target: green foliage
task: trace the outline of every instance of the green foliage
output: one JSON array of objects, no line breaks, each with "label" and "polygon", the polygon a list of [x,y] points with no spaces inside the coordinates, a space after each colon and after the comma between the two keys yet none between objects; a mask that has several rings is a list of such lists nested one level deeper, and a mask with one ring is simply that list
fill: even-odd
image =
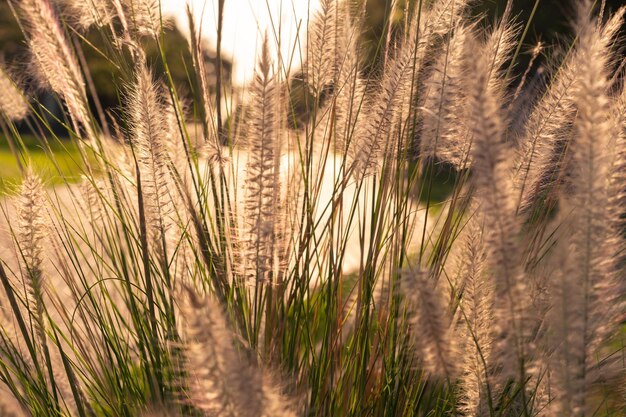
[{"label": "green foliage", "polygon": [[[27,161],[40,175],[45,184],[50,186],[76,182],[80,181],[80,176],[84,169],[76,143],[68,141],[52,141],[43,146],[35,136],[23,135],[22,138],[25,148],[23,161]],[[22,177],[18,162],[11,151],[6,138],[0,136],[0,197],[9,194],[14,194],[19,187]]]},{"label": "green foliage", "polygon": [[[97,98],[105,110],[118,112],[121,98],[118,94],[130,80],[125,79],[124,72],[117,62],[112,61],[110,46],[111,39],[101,32],[93,28],[84,33],[76,31],[76,40],[81,44],[88,71],[97,92]],[[161,50],[167,59],[168,69],[175,87],[186,93],[198,94],[192,62],[187,40],[178,27],[172,22],[166,22],[162,38],[158,40],[147,38],[142,41],[147,61],[157,74],[164,74],[165,70],[161,56]],[[1,1],[0,6],[0,58],[14,66],[13,71],[19,74],[24,74],[23,69],[30,59],[23,34],[7,1]],[[218,61],[215,53],[205,44],[204,53],[208,77],[213,76]],[[232,64],[228,58],[222,57],[222,68],[224,85],[228,86],[231,80]],[[215,93],[215,85],[208,85],[211,94]],[[90,95],[90,101],[93,105],[93,99]]]}]

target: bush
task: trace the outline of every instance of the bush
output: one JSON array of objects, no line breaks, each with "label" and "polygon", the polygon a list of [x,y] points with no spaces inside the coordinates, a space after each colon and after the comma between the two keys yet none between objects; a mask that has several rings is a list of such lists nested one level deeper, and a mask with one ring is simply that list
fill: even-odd
[{"label": "bush", "polygon": [[[616,37],[625,9],[605,19],[593,17],[591,1],[579,2],[576,38],[542,88],[530,71],[518,79],[511,77],[521,28],[513,23],[509,9],[491,30],[470,19],[467,1],[436,0],[409,10],[405,22],[384,45],[380,70],[363,73],[360,37],[365,10],[349,2],[326,0],[308,28],[305,58],[295,83],[265,37],[253,83],[241,98],[232,90],[219,104],[209,91],[220,91],[220,78],[207,80],[202,43],[190,21],[191,100],[176,90],[160,40],[164,35],[157,2],[142,0],[94,0],[87,9],[82,2],[64,1],[55,8],[49,0],[24,0],[12,3],[26,33],[31,56],[28,71],[63,102],[63,119],[81,156],[82,184],[47,189],[33,166],[15,123],[24,117],[42,145],[56,138],[36,101],[24,95],[6,70],[0,73],[2,126],[22,166],[23,179],[19,194],[5,202],[3,211],[11,241],[0,265],[2,288],[0,324],[0,404],[8,414],[43,416],[227,415],[232,416],[539,416],[622,415],[625,411],[618,388],[624,373],[620,321],[624,315],[624,217],[626,198],[626,99],[617,62]],[[90,112],[84,68],[76,56],[81,31],[88,26],[102,34],[110,59],[129,82],[118,89],[121,104],[114,124]],[[154,39],[163,71],[157,77],[148,66],[143,39]],[[291,86],[307,89],[303,114],[295,121]],[[217,105],[232,110],[240,105],[235,122],[218,120]],[[436,179],[444,177],[449,190],[443,195]]]}]

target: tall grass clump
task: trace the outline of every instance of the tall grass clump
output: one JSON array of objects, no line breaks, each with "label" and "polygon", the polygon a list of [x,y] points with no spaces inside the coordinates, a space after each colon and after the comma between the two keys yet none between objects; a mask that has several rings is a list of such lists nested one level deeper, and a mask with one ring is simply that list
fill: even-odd
[{"label": "tall grass clump", "polygon": [[[624,8],[608,13],[586,0],[577,1],[576,36],[558,53],[544,55],[535,47],[529,68],[516,71],[525,23],[514,19],[510,1],[502,17],[490,25],[471,15],[471,1],[439,0],[394,4],[404,21],[390,23],[378,47],[376,70],[368,69],[361,40],[368,11],[361,2],[323,0],[296,47],[304,49],[299,64],[280,53],[280,30],[266,28],[252,81],[244,88],[225,88],[221,76],[211,77],[205,57],[208,53],[189,8],[189,65],[186,85],[175,85],[166,56],[165,25],[157,0],[8,0],[23,30],[30,57],[0,67],[0,124],[23,174],[22,183],[2,203],[3,250],[0,265],[0,415],[33,416],[617,416],[626,414],[623,325],[626,269],[626,91],[619,57]],[[80,149],[75,163],[82,179],[49,188],[41,178],[23,140],[27,130],[45,150],[70,140]],[[117,69],[118,105],[104,115],[82,51],[97,48],[83,35],[88,28],[105,41],[101,51]],[[50,111],[33,91],[46,88],[59,102],[65,139],[50,123]],[[536,61],[550,74],[544,83],[532,82]],[[439,200],[442,168],[448,167],[447,196]],[[159,63],[147,59],[147,42],[157,45]],[[294,100],[299,88],[307,98],[304,108]],[[22,77],[13,76],[17,63],[29,71]],[[54,152],[46,152],[56,168]]]}]

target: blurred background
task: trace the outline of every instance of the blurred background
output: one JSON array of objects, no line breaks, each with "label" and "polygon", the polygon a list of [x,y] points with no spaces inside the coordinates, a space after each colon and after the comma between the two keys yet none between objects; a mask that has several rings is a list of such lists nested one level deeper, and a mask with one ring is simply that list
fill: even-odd
[{"label": "blurred background", "polygon": [[[295,27],[300,24],[304,27],[318,7],[318,0],[225,0],[224,33],[223,37],[224,67],[227,79],[232,79],[238,84],[244,84],[251,76],[260,40],[265,32],[278,22],[277,16],[281,16],[283,47],[284,53],[295,52],[295,66],[300,59],[298,47],[294,49]],[[571,39],[573,27],[574,1],[566,0],[513,0],[513,14],[520,24],[527,22],[536,8],[521,51],[530,50],[540,41],[545,44],[547,54],[554,45],[564,45]],[[165,36],[167,56],[174,78],[184,84],[187,77],[185,67],[190,62],[186,40],[187,26],[184,0],[161,0],[164,14],[173,20]],[[363,43],[368,54],[365,66],[375,66],[377,45],[384,34],[387,22],[397,25],[401,23],[402,13],[391,13],[392,0],[366,0],[367,17]],[[22,34],[8,4],[8,0],[0,0],[0,59],[10,66],[26,65],[27,60]],[[104,107],[110,107],[116,105],[115,86],[110,79],[116,79],[115,69],[106,59],[92,48],[84,48],[86,59]],[[217,0],[191,0],[194,18],[199,22],[206,42],[208,69],[214,70],[216,61],[214,52]],[[504,10],[506,0],[475,0],[472,12],[475,16],[486,16],[484,23],[493,22]],[[606,0],[607,12],[626,4],[626,0]],[[100,44],[97,34],[92,31],[83,36],[97,48]],[[157,72],[161,71],[156,46],[151,52],[151,60]],[[397,10],[402,10],[406,1],[415,4],[423,0],[398,0]]]},{"label": "blurred background", "polygon": [[[280,31],[281,43],[280,48],[284,56],[294,56],[291,65],[291,87],[292,105],[299,120],[306,119],[306,110],[313,99],[307,88],[297,76],[302,59],[299,52],[305,48],[305,28],[319,6],[319,0],[225,0],[221,67],[225,93],[245,90],[245,85],[251,78],[261,41],[266,31],[272,40]],[[519,75],[526,70],[533,50],[540,41],[543,45],[542,54],[534,62],[530,72],[531,78],[543,66],[546,57],[564,50],[573,38],[575,0],[513,0],[513,16],[522,29],[530,21],[512,73]],[[23,36],[10,6],[9,0],[0,0],[0,60],[45,110],[39,113],[44,115],[59,137],[68,136],[62,126],[54,119],[62,114],[60,102],[52,94],[37,89],[28,77],[27,67],[29,60]],[[103,109],[108,118],[113,119],[120,108],[122,98],[117,94],[126,81],[102,51],[106,50],[104,41],[96,29],[83,33],[74,32],[73,41],[81,43],[84,56],[78,56],[87,66]],[[185,0],[161,0],[162,10],[169,21],[164,38],[164,49],[169,68],[175,84],[183,96],[190,96],[195,84],[188,70],[192,66],[187,43],[188,25]],[[396,0],[397,6],[392,10],[393,0],[351,0],[366,6],[366,19],[361,41],[364,57],[362,71],[375,76],[379,71],[378,46],[388,31],[386,27],[402,27],[404,7],[413,7],[423,1],[425,5],[429,0]],[[218,60],[215,50],[218,0],[190,0],[190,10],[204,40],[204,55],[209,83],[213,87]],[[476,18],[482,17],[480,25],[490,25],[502,15],[507,0],[474,0],[471,12]],[[0,194],[6,179],[19,178],[19,173],[8,151],[7,142],[0,133]],[[157,76],[162,76],[164,67],[155,41],[146,40],[148,60]],[[606,0],[605,7],[607,12],[626,4],[626,0]],[[26,133],[29,127],[21,123],[17,128]],[[231,113],[241,114],[235,106]],[[91,106],[96,103],[91,96]],[[38,149],[33,149],[36,158]]]},{"label": "blurred background", "polygon": [[[296,26],[304,27],[318,7],[318,0],[225,0],[222,66],[225,80],[243,86],[252,76],[256,56],[263,34],[280,22],[283,42],[282,49],[284,54],[295,53],[292,69],[298,68],[300,59],[299,50],[304,47],[304,41],[298,44]],[[571,40],[573,28],[574,1],[562,0],[513,0],[513,13],[521,26],[533,16],[522,46],[520,58],[515,67],[518,72],[524,72],[529,53],[540,40],[544,44],[544,54],[550,54],[556,48],[561,47]],[[167,60],[175,82],[182,87],[189,85],[188,70],[191,60],[189,56],[186,37],[187,32],[186,2],[182,0],[161,0],[164,14],[172,20],[164,38]],[[83,47],[86,61],[104,109],[113,109],[120,103],[116,92],[121,81],[116,70],[97,49],[105,50],[95,30],[80,35],[94,47]],[[387,24],[400,25],[403,14],[391,11],[392,0],[366,0],[366,26],[364,30],[362,43],[367,57],[364,61],[364,71],[375,69],[377,64],[376,51]],[[28,62],[23,36],[10,8],[7,0],[0,0],[0,58],[16,75],[28,74],[23,68]],[[204,49],[208,72],[214,73],[217,63],[215,49],[217,0],[191,0],[192,12],[206,42]],[[472,12],[477,17],[484,16],[483,25],[495,21],[503,12],[507,0],[475,0]],[[163,71],[157,48],[148,41],[149,59],[157,75]],[[606,10],[610,11],[626,4],[626,0],[606,0]],[[44,94],[40,99],[55,114],[55,101]],[[403,10],[405,1],[415,4],[423,0],[398,0],[397,10]]]}]

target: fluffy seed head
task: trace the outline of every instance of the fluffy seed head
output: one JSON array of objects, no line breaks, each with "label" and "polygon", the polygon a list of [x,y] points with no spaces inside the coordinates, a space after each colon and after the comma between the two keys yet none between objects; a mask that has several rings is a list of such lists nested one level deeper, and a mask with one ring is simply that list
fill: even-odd
[{"label": "fluffy seed head", "polygon": [[274,268],[275,247],[280,200],[280,164],[281,141],[279,137],[280,115],[278,111],[279,85],[270,73],[271,65],[269,54],[268,41],[266,36],[253,87],[254,106],[251,110],[250,120],[252,124],[248,143],[250,158],[247,165],[246,192],[245,204],[247,228],[246,245],[246,257],[248,262],[246,276],[255,280],[267,280],[269,274]]},{"label": "fluffy seed head", "polygon": [[462,27],[457,29],[446,47],[448,51],[438,59],[432,70],[432,75],[426,82],[427,94],[424,105],[424,122],[421,138],[421,157],[438,157],[452,164],[458,168],[462,168],[466,163],[469,156],[467,128],[464,124],[466,120],[467,109],[463,85],[465,78],[463,62],[466,36],[471,36],[467,29]]},{"label": "fluffy seed head", "polygon": [[234,335],[230,327],[228,318],[220,305],[210,298],[201,299],[191,291],[183,311],[188,323],[186,327],[188,339],[185,345],[185,356],[193,383],[189,394],[192,405],[200,409],[217,415],[251,417],[257,416],[270,417],[291,417],[296,415],[291,409],[291,401],[281,393],[268,372],[251,364],[249,360],[240,354],[234,342]]},{"label": "fluffy seed head", "polygon": [[314,89],[318,97],[326,86],[335,81],[335,76],[336,66],[334,52],[337,47],[337,33],[338,29],[337,24],[338,15],[336,5],[336,0],[322,0],[320,6],[320,10],[314,18],[308,31],[309,37],[307,49],[308,56],[306,65],[307,77],[307,82],[310,87]]},{"label": "fluffy seed head", "polygon": [[583,416],[592,411],[590,397],[592,384],[598,380],[604,367],[597,364],[595,356],[599,347],[606,341],[624,311],[622,298],[618,291],[622,277],[613,269],[617,251],[614,222],[609,193],[611,167],[610,140],[616,136],[611,123],[609,100],[607,95],[608,79],[608,53],[601,40],[603,34],[596,22],[588,17],[589,2],[584,2],[579,14],[579,75],[574,91],[574,97],[578,110],[574,126],[575,133],[568,146],[568,167],[572,187],[561,197],[560,212],[567,238],[562,237],[559,243],[557,277],[552,282],[555,304],[551,318],[555,334],[553,366],[554,379],[558,382],[557,397],[551,407],[561,415]]},{"label": "fluffy seed head", "polygon": [[483,239],[482,221],[474,210],[470,210],[471,217],[459,238],[459,242],[462,246],[457,259],[457,269],[460,275],[457,280],[462,292],[459,309],[459,331],[462,335],[463,367],[460,379],[461,393],[461,408],[469,415],[483,415],[487,391],[487,387],[491,361],[491,352],[493,348],[493,337],[492,328],[494,324],[494,288],[493,277],[486,269],[486,254]]},{"label": "fluffy seed head", "polygon": [[454,360],[455,348],[454,340],[451,336],[452,320],[447,313],[449,309],[445,301],[441,290],[429,274],[421,269],[417,269],[406,273],[403,278],[402,288],[410,315],[411,334],[420,354],[422,364],[427,371],[435,376],[454,380],[457,375],[457,364]]},{"label": "fluffy seed head", "polygon": [[146,216],[152,242],[158,248],[158,252],[165,250],[163,243],[168,226],[168,219],[173,209],[172,203],[169,172],[167,166],[168,156],[165,141],[167,130],[166,121],[161,96],[154,82],[150,70],[144,65],[137,65],[135,82],[131,87],[128,102],[132,120],[132,139],[136,150],[141,176],[141,184],[146,206]]},{"label": "fluffy seed head", "polygon": [[89,115],[86,105],[86,97],[82,75],[80,68],[70,47],[50,0],[25,0],[18,3],[18,10],[23,21],[28,37],[28,42],[34,63],[35,75],[42,84],[48,86],[63,98],[72,116],[78,122],[87,126],[89,122]]},{"label": "fluffy seed head", "polygon": [[110,24],[113,17],[113,12],[109,0],[61,0],[62,11],[65,19],[80,29],[86,30],[93,26],[101,27]]},{"label": "fluffy seed head", "polygon": [[2,113],[11,120],[16,121],[25,118],[28,113],[29,109],[28,103],[24,96],[23,92],[19,89],[14,81],[9,75],[4,67],[0,64],[0,91],[2,92],[0,95],[0,113]]},{"label": "fluffy seed head", "polygon": [[512,164],[512,150],[504,139],[504,130],[498,95],[493,89],[489,81],[491,72],[491,61],[487,56],[477,57],[470,55],[473,48],[469,47],[467,59],[469,66],[468,77],[469,105],[472,110],[470,122],[473,143],[472,148],[474,180],[477,195],[481,198],[480,212],[484,223],[484,240],[487,256],[487,265],[494,277],[495,286],[496,322],[498,345],[497,354],[501,356],[500,362],[505,366],[504,378],[520,377],[525,380],[525,375],[520,375],[520,362],[527,363],[529,352],[529,339],[532,326],[530,301],[525,274],[521,264],[522,258],[518,239],[520,228],[515,209],[516,199],[511,176]]},{"label": "fluffy seed head", "polygon": [[44,289],[42,265],[43,267],[44,240],[46,236],[45,199],[42,181],[32,169],[28,168],[20,190],[18,208],[18,226],[16,237],[18,246],[24,265],[24,275],[31,299],[31,301],[37,310],[41,309]]},{"label": "fluffy seed head", "polygon": [[148,36],[155,37],[159,34],[161,27],[161,13],[159,0],[121,0],[122,7],[131,27],[135,33],[141,36]]},{"label": "fluffy seed head", "polygon": [[[562,186],[568,186],[567,151],[569,139],[573,134],[572,128],[577,110],[575,90],[582,74],[581,65],[587,59],[582,48],[579,47],[572,51],[567,59],[556,71],[548,89],[531,114],[523,136],[516,168],[516,188],[522,190],[520,208],[525,211],[533,207],[533,205],[557,194]],[[612,16],[606,24],[599,27],[596,35],[593,39],[595,48],[609,54],[609,50],[621,25],[624,12],[623,7]]]}]

